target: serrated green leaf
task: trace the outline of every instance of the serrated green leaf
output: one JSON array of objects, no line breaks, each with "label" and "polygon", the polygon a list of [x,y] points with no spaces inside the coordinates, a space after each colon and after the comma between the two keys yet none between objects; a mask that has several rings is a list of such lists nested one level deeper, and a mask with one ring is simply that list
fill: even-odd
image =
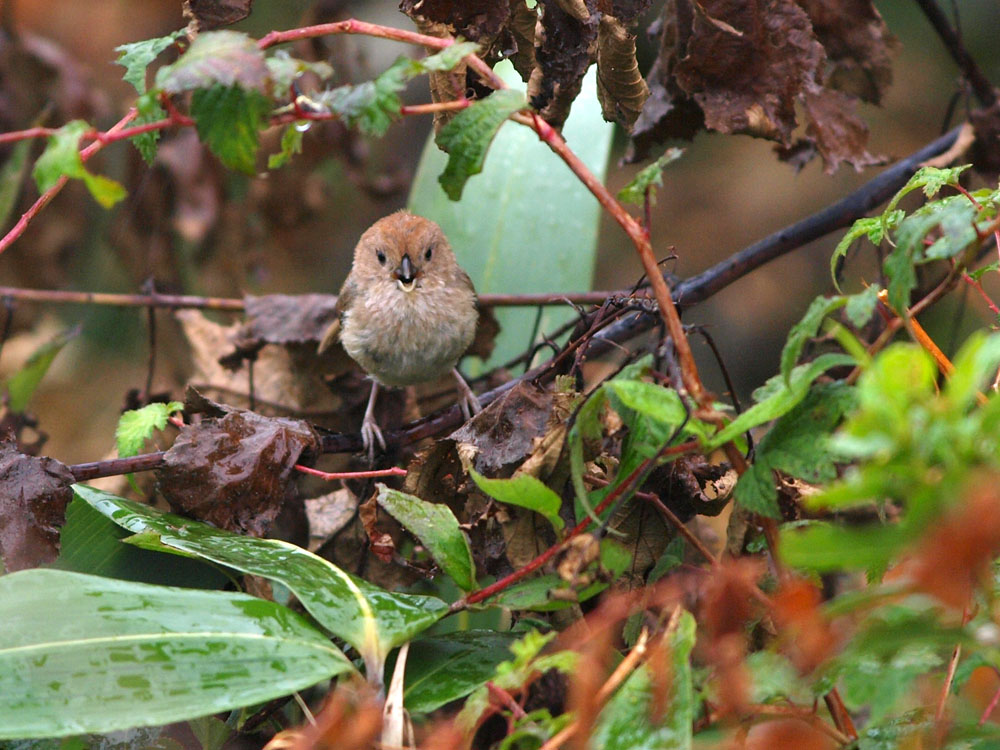
[{"label": "serrated green leaf", "polygon": [[118,453],[119,457],[128,457],[138,455],[144,447],[146,441],[152,437],[154,431],[164,429],[170,416],[184,409],[183,403],[178,402],[152,403],[139,409],[127,411],[121,415],[115,434]]},{"label": "serrated green leaf", "polygon": [[0,739],[52,737],[170,723],[277,698],[354,668],[341,652],[302,617],[278,604],[242,594],[167,588],[55,570],[35,569],[0,576],[0,716]]},{"label": "serrated green leaf", "polygon": [[219,87],[226,88],[238,87],[244,90],[265,93],[270,83],[270,75],[263,52],[254,40],[244,33],[228,30],[221,30],[200,33],[185,53],[173,63],[163,67],[157,72],[156,81],[157,88],[171,94],[187,91]]},{"label": "serrated green leaf", "polygon": [[921,167],[895,195],[890,201],[881,217],[883,235],[888,233],[890,219],[896,215],[896,207],[902,198],[918,188],[922,188],[927,197],[932,197],[946,184],[958,184],[960,174],[973,165],[962,165],[950,168]]},{"label": "serrated green leaf", "polygon": [[364,659],[371,679],[380,679],[386,654],[390,649],[411,639],[447,614],[448,606],[436,597],[391,593],[347,573],[326,560],[287,542],[243,536],[171,514],[82,485],[73,485],[76,495],[119,525],[138,535],[149,534],[138,540],[146,548],[166,548],[280,582],[292,591],[317,622],[358,650]]},{"label": "serrated green leaf", "polygon": [[191,112],[196,121],[196,128],[201,139],[208,147],[226,166],[252,176],[256,170],[256,156],[259,140],[259,131],[264,127],[271,104],[268,98],[258,92],[235,85],[227,87],[219,85],[209,89],[197,89],[192,96]]},{"label": "serrated green leaf", "polygon": [[[134,122],[136,126],[160,121],[166,117],[166,113],[160,103],[159,97],[156,92],[149,92],[138,97],[135,104],[138,114]],[[161,136],[161,131],[153,130],[133,136],[130,140],[139,152],[146,163],[152,165],[157,153],[157,144]]]},{"label": "serrated green leaf", "polygon": [[791,372],[798,360],[807,342],[817,334],[820,324],[832,312],[842,307],[847,303],[847,299],[841,296],[827,297],[820,296],[814,299],[807,311],[800,321],[790,330],[781,354],[780,364],[780,370],[785,382],[789,382]]},{"label": "serrated green leaf", "polygon": [[852,365],[856,362],[850,355],[836,353],[825,353],[808,363],[797,366],[791,372],[787,382],[780,376],[773,377],[753,395],[759,401],[706,441],[706,450],[713,450],[735,439],[748,430],[777,418],[788,412],[798,404],[807,394],[811,383],[825,371],[834,367]]},{"label": "serrated green leaf", "polygon": [[481,490],[498,501],[535,511],[547,519],[557,531],[562,531],[565,524],[559,513],[562,503],[561,497],[535,477],[528,475],[521,475],[508,479],[493,479],[484,477],[471,468],[470,475]]},{"label": "serrated green leaf", "polygon": [[910,302],[910,295],[917,282],[916,272],[911,257],[907,251],[896,247],[886,258],[883,264],[883,269],[888,281],[887,288],[889,303],[899,315],[905,315]]},{"label": "serrated green leaf", "polygon": [[404,705],[411,714],[429,713],[446,704],[464,697],[483,684],[495,673],[496,667],[508,657],[510,645],[518,638],[514,633],[485,630],[474,630],[417,640],[411,643],[406,665],[404,697]]},{"label": "serrated green leaf", "polygon": [[124,198],[127,193],[122,185],[108,178],[94,175],[85,169],[78,147],[81,136],[93,129],[83,120],[75,120],[63,126],[54,134],[48,138],[46,149],[37,160],[33,169],[33,176],[40,192],[44,193],[52,187],[63,177],[79,179],[83,180],[92,196],[105,208],[109,208]]},{"label": "serrated green leaf", "polygon": [[673,147],[666,150],[656,161],[639,171],[635,176],[617,195],[619,202],[641,205],[645,204],[645,197],[648,189],[651,206],[656,203],[656,188],[662,186],[662,174],[664,167],[677,160],[683,155],[684,149]]},{"label": "serrated green leaf", "polygon": [[437,144],[450,155],[445,169],[439,177],[439,181],[446,194],[454,201],[459,201],[466,182],[470,177],[481,172],[489,147],[501,125],[513,114],[526,106],[527,102],[522,92],[509,89],[497,90],[458,113],[437,135]]},{"label": "serrated green leaf", "polygon": [[663,671],[669,670],[669,697],[661,704],[666,707],[664,715],[655,723],[651,720],[651,710],[654,699],[654,678],[651,665],[644,664],[634,671],[600,713],[591,737],[591,745],[606,750],[689,750],[692,746],[692,731],[696,702],[689,658],[695,642],[696,624],[693,616],[684,610],[681,614],[676,631],[669,635],[670,665],[660,665],[655,679],[666,680]]},{"label": "serrated green leaf", "polygon": [[146,90],[146,72],[149,65],[164,51],[185,34],[185,29],[180,29],[166,36],[120,45],[114,49],[119,53],[116,63],[127,68],[123,78],[126,82],[131,83],[139,94],[144,94]]},{"label": "serrated green leaf", "polygon": [[7,380],[4,387],[7,395],[8,407],[12,412],[21,413],[25,410],[32,396],[56,357],[67,343],[79,335],[80,327],[76,327],[58,335],[53,339],[40,347],[31,354],[24,366]]},{"label": "serrated green leaf", "polygon": [[1000,262],[995,261],[987,265],[974,270],[968,271],[969,276],[979,282],[985,274],[993,272],[1000,271]]},{"label": "serrated green leaf", "polygon": [[415,496],[391,489],[380,482],[377,486],[377,503],[403,526],[418,538],[441,569],[454,580],[459,587],[467,592],[476,588],[475,563],[467,540],[450,508],[443,504],[426,502]]}]

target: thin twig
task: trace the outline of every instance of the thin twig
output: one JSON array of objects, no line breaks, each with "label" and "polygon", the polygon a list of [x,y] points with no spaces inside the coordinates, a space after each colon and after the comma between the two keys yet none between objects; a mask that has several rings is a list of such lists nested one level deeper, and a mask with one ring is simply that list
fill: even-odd
[{"label": "thin twig", "polygon": [[989,107],[997,102],[997,91],[984,74],[963,44],[957,32],[934,0],[915,0],[921,9],[950,54],[961,70],[963,75],[970,85],[977,98],[983,106]]},{"label": "thin twig", "polygon": [[337,472],[326,472],[310,467],[299,464],[297,464],[292,467],[299,472],[315,476],[328,481],[347,479],[360,479],[377,478],[397,476],[407,476],[407,470],[400,467],[393,467],[379,470],[361,471]]}]

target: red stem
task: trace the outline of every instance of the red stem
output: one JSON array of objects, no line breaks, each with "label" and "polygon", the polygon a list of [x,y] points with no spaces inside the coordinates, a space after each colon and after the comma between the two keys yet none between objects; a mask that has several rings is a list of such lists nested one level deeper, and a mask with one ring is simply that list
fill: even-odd
[{"label": "red stem", "polygon": [[392,467],[387,469],[366,471],[348,472],[326,472],[299,464],[295,464],[293,468],[300,472],[321,478],[328,481],[344,479],[359,479],[376,478],[398,476],[406,476],[407,470],[400,467]]}]

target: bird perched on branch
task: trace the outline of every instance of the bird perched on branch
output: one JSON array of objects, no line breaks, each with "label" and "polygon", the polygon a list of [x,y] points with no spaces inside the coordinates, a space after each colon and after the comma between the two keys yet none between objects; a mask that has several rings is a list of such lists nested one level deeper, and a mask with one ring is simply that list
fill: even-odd
[{"label": "bird perched on branch", "polygon": [[376,440],[384,450],[386,443],[373,415],[379,385],[401,387],[434,380],[451,371],[456,378],[461,398],[460,403],[466,419],[481,410],[479,401],[455,366],[474,338],[478,317],[475,291],[471,280],[458,263],[444,233],[435,222],[402,210],[377,221],[362,235],[355,249],[352,267],[336,303],[337,316],[318,347],[321,354],[339,338],[346,352],[374,379],[361,430],[366,451],[372,458]]}]

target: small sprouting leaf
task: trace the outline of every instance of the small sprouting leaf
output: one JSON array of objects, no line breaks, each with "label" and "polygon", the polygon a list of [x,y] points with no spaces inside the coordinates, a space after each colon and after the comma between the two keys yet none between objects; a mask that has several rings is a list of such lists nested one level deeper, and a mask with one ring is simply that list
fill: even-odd
[{"label": "small sprouting leaf", "polygon": [[884,215],[873,217],[866,217],[858,219],[837,245],[831,257],[830,264],[831,276],[836,289],[840,291],[837,269],[840,259],[846,256],[848,251],[855,241],[865,235],[876,248],[880,245],[886,231],[894,229],[906,214],[901,210],[893,210]]},{"label": "small sprouting leaf", "polygon": [[126,68],[123,79],[134,86],[138,93],[142,94],[146,92],[146,72],[150,63],[177,40],[185,34],[185,30],[181,29],[166,36],[120,45],[114,49],[119,53],[116,63]]},{"label": "small sprouting leaf", "polygon": [[354,671],[351,664],[326,636],[300,615],[279,604],[239,593],[172,588],[49,569],[32,569],[0,576],[0,716],[0,739],[50,738],[170,723],[275,699],[342,673]]},{"label": "small sprouting leaf", "polygon": [[[159,121],[166,117],[166,113],[161,104],[157,92],[151,91],[138,97],[135,104],[138,114],[134,122],[136,126]],[[158,141],[161,136],[161,131],[157,130],[150,131],[133,136],[130,140],[134,145],[148,165],[152,165],[156,155]]]},{"label": "small sprouting leaf", "polygon": [[635,176],[617,195],[619,202],[641,205],[644,203],[646,193],[648,190],[650,203],[655,204],[657,187],[662,187],[662,173],[664,168],[681,157],[685,150],[675,147],[670,147],[656,161],[639,171]]},{"label": "small sprouting leaf", "polygon": [[896,207],[903,197],[921,187],[927,197],[933,197],[944,185],[957,185],[962,172],[970,168],[971,164],[949,168],[921,167],[897,193],[890,201],[881,217],[883,234],[888,232],[890,220],[897,215]]},{"label": "small sprouting leaf", "polygon": [[521,475],[508,479],[493,479],[484,477],[471,468],[470,475],[481,490],[500,502],[530,509],[545,517],[557,531],[561,531],[565,524],[559,513],[562,502],[557,494],[534,476]]},{"label": "small sprouting leaf", "polygon": [[448,162],[439,179],[440,184],[450,199],[456,201],[460,199],[465,184],[469,177],[481,172],[489,146],[500,127],[511,115],[526,106],[526,99],[522,92],[509,89],[494,92],[458,113],[437,135],[437,144],[449,154]]},{"label": "small sprouting leaf", "polygon": [[12,412],[19,413],[23,412],[33,394],[44,377],[55,358],[65,345],[79,334],[81,328],[78,326],[61,334],[37,349],[28,359],[24,366],[7,380],[5,386],[8,402],[8,407]]},{"label": "small sprouting leaf", "polygon": [[297,78],[308,72],[313,74],[321,80],[329,79],[333,74],[333,69],[328,63],[321,61],[308,61],[292,57],[286,50],[277,50],[273,56],[266,58],[266,64],[276,93],[288,92]]},{"label": "small sprouting leaf", "polygon": [[1000,262],[995,261],[987,265],[974,270],[968,271],[969,276],[975,280],[980,281],[984,275],[988,273],[1000,271]]},{"label": "small sprouting leaf", "polygon": [[304,131],[299,127],[300,123],[293,123],[287,127],[282,136],[280,144],[281,148],[280,152],[269,155],[268,160],[268,168],[273,169],[280,168],[290,161],[293,155],[301,153]]},{"label": "small sprouting leaf", "polygon": [[419,539],[442,570],[452,578],[463,591],[470,591],[476,588],[475,563],[467,540],[450,508],[443,504],[426,502],[417,497],[378,484],[377,503],[415,536]]},{"label": "small sprouting leaf", "polygon": [[246,34],[229,30],[204,32],[196,37],[186,52],[172,64],[162,67],[157,73],[156,80],[157,88],[171,94],[217,86],[242,88],[263,93],[267,90],[271,79],[264,55],[255,41]]},{"label": "small sprouting leaf", "polygon": [[226,166],[250,175],[255,173],[259,135],[271,106],[270,99],[257,91],[245,89],[238,85],[225,86],[221,85],[212,88],[196,90],[192,97],[191,112],[196,120],[196,127],[200,138],[208,147]]},{"label": "small sprouting leaf", "polygon": [[152,437],[154,431],[164,429],[169,417],[175,413],[183,410],[183,404],[179,402],[157,403],[149,404],[139,409],[126,411],[121,415],[116,431],[116,440],[119,457],[128,457],[138,455],[142,450],[147,440]]},{"label": "small sprouting leaf", "polygon": [[799,358],[807,342],[815,336],[823,320],[832,312],[844,306],[847,302],[846,298],[841,296],[827,297],[820,296],[814,299],[804,316],[790,331],[781,354],[781,373],[787,384],[792,370]]},{"label": "small sprouting leaf", "polygon": [[33,172],[39,191],[43,193],[52,187],[63,177],[74,178],[83,180],[92,196],[105,208],[109,208],[124,198],[126,194],[125,188],[117,182],[108,178],[90,173],[85,168],[78,147],[80,138],[92,128],[83,120],[75,120],[65,125],[49,138],[46,148],[35,164]]},{"label": "small sprouting leaf", "polygon": [[863,327],[870,320],[878,301],[879,285],[871,284],[864,291],[848,297],[845,312],[847,319],[857,328]]}]

